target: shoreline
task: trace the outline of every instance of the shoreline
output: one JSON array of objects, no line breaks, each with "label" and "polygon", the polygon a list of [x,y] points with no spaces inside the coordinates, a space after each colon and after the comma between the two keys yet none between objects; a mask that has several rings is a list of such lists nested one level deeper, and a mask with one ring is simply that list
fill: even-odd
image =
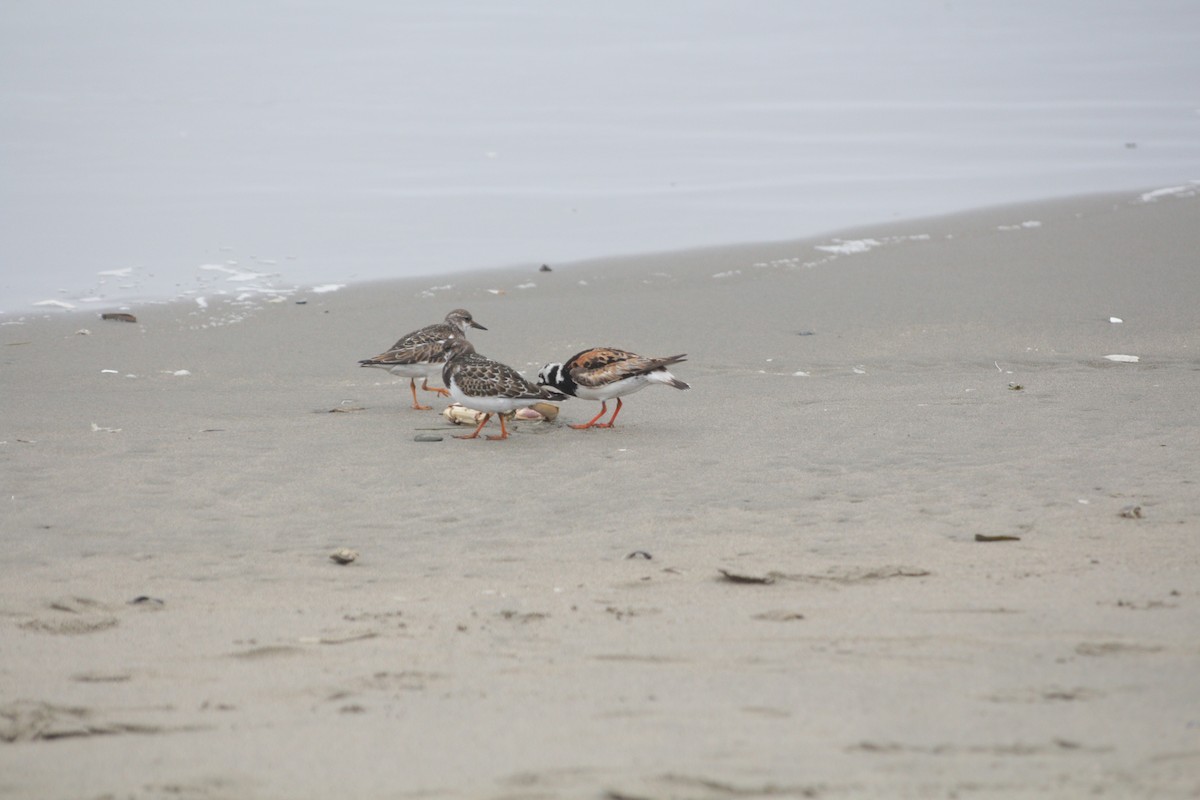
[{"label": "shoreline", "polygon": [[[942,214],[855,224],[799,237],[765,241],[746,241],[644,252],[622,252],[570,260],[551,265],[553,269],[570,269],[578,265],[617,264],[645,260],[666,261],[724,253],[788,251],[804,243],[848,237],[877,236],[902,236],[901,231],[909,231],[929,225],[945,226],[998,215],[1007,210],[1051,208],[1064,204],[1128,203],[1151,202],[1200,193],[1200,178],[1173,185],[1080,195],[1065,195],[1033,200],[985,205]],[[348,287],[382,286],[410,281],[438,286],[457,279],[513,271],[518,272],[538,269],[542,263],[533,258],[529,262],[466,268],[453,272],[347,281],[290,282],[282,274],[262,273],[269,281],[263,284],[221,286],[213,275],[207,283],[179,291],[173,296],[133,296],[94,300],[74,296],[86,291],[59,291],[71,299],[47,299],[29,302],[24,310],[0,310],[0,325],[20,324],[39,315],[61,313],[97,314],[115,310],[127,311],[139,306],[195,302],[196,297],[225,299],[243,294],[266,301],[276,296],[282,299],[339,291]],[[215,270],[219,265],[196,266],[197,275],[204,269]],[[109,273],[101,272],[96,275],[102,277]]]}]

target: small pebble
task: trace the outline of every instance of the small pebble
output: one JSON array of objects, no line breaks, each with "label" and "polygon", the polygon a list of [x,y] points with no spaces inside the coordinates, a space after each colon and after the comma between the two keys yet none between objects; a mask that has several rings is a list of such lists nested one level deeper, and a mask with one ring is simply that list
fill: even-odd
[{"label": "small pebble", "polygon": [[419,434],[414,437],[414,441],[419,442],[438,442],[443,441],[444,437],[437,434]]},{"label": "small pebble", "polygon": [[330,554],[330,559],[336,563],[342,565],[348,564],[356,560],[358,556],[357,551],[346,548],[341,548]]}]

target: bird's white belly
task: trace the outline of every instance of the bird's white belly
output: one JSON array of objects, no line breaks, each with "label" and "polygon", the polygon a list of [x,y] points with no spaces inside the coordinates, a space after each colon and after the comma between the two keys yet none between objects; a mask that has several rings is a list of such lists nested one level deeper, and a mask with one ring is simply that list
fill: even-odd
[{"label": "bird's white belly", "polygon": [[469,397],[452,385],[450,390],[452,399],[469,409],[486,413],[504,413],[530,406],[539,401],[535,398],[517,399],[502,397]]},{"label": "bird's white belly", "polygon": [[605,401],[609,399],[634,393],[646,387],[650,381],[646,375],[637,375],[602,386],[594,387],[576,386],[575,396],[582,399],[598,401]]},{"label": "bird's white belly", "polygon": [[413,364],[402,364],[392,365],[387,368],[390,373],[396,376],[414,378],[418,377],[429,378],[435,378],[440,377],[443,365],[440,363],[433,364],[429,363],[415,363]]}]

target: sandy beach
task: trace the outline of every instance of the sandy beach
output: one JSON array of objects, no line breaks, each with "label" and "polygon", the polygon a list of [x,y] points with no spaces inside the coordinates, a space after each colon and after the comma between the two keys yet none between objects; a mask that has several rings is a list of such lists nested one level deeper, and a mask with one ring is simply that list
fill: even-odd
[{"label": "sandy beach", "polygon": [[[3,381],[0,597],[0,798],[586,798],[590,799],[1200,797],[1200,191],[1190,189],[1063,199],[846,231],[814,239],[508,269],[358,286],[283,299],[130,305],[136,323],[100,320],[98,313],[41,314],[0,326]],[[407,381],[355,364],[460,306],[489,329],[470,335],[478,351],[526,373],[595,344],[689,358],[673,370],[691,391],[653,387],[628,398],[615,429],[571,431],[600,407],[572,398],[554,423],[518,422],[506,442],[462,441],[436,411],[412,411]],[[328,558],[341,547],[359,553],[347,566]]]}]

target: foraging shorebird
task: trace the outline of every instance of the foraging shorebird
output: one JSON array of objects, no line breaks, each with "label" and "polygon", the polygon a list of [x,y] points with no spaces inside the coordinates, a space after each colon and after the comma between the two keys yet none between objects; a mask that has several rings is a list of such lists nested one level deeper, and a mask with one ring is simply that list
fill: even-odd
[{"label": "foraging shorebird", "polygon": [[465,332],[468,327],[483,330],[488,329],[476,322],[466,309],[455,309],[448,313],[444,322],[427,326],[403,336],[387,351],[375,357],[358,361],[360,366],[387,369],[391,374],[403,377],[409,377],[413,400],[412,409],[427,410],[432,407],[422,405],[417,401],[415,377],[423,377],[422,389],[443,396],[450,394],[446,389],[428,386],[428,378],[440,375],[447,358],[447,345],[453,341],[465,341]]},{"label": "foraging shorebird", "polygon": [[443,368],[442,379],[453,399],[467,408],[484,413],[483,419],[471,434],[454,437],[462,439],[475,439],[493,414],[499,415],[501,431],[499,436],[486,436],[490,440],[502,440],[509,436],[505,423],[504,414],[547,400],[566,400],[565,396],[553,388],[536,386],[525,379],[512,368],[478,354],[470,343],[463,339],[457,339],[448,344],[449,356]]},{"label": "foraging shorebird", "polygon": [[[660,384],[683,390],[690,389],[689,385],[677,379],[666,368],[685,360],[685,354],[659,358],[646,357],[615,348],[597,347],[580,352],[564,363],[549,363],[539,371],[538,385],[552,387],[568,395],[583,399],[600,401],[602,405],[600,412],[586,423],[569,426],[575,429],[597,428],[612,428],[622,407],[621,397],[638,391],[652,384]],[[617,405],[610,419],[605,424],[597,421],[607,413],[607,400],[617,398]]]}]

